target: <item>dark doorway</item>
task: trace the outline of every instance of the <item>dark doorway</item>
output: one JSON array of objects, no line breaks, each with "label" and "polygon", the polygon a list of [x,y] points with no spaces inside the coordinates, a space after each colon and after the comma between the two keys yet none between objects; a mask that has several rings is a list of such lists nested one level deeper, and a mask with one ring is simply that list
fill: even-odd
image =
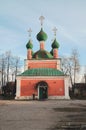
[{"label": "dark doorway", "polygon": [[41,100],[49,98],[48,97],[48,86],[46,82],[42,81],[40,82],[39,82],[37,86],[38,86],[39,99]]}]

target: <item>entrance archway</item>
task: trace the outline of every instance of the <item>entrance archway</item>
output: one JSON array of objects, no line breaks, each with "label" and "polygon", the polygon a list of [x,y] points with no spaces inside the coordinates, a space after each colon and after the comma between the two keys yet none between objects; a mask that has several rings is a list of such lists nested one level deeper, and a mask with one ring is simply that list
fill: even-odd
[{"label": "entrance archway", "polygon": [[38,97],[40,100],[45,99],[49,98],[48,97],[48,84],[44,81],[42,81],[37,84],[38,92]]}]

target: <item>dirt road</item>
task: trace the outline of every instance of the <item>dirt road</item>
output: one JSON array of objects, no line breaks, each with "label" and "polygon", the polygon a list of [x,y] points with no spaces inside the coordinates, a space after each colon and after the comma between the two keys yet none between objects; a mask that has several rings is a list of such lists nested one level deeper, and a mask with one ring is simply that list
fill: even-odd
[{"label": "dirt road", "polygon": [[84,100],[56,100],[38,101],[8,101],[0,100],[0,130],[65,130],[69,128],[70,126],[71,130],[86,130],[86,101]]}]

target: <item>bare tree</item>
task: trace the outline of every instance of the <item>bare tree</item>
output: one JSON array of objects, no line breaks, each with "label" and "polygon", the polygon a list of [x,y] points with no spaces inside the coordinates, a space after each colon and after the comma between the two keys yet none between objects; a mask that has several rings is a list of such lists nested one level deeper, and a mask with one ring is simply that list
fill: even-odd
[{"label": "bare tree", "polygon": [[2,87],[5,83],[5,73],[6,65],[5,67],[6,63],[5,55],[3,53],[0,57],[0,67],[1,77],[1,81]]},{"label": "bare tree", "polygon": [[71,85],[73,85],[73,81],[72,77],[73,73],[72,68],[72,62],[70,57],[62,57],[61,62],[61,68],[65,75],[69,75],[70,79]]},{"label": "bare tree", "polygon": [[[2,87],[3,85],[7,85],[5,84],[12,80],[13,82],[16,78],[16,76],[19,72],[20,71],[21,73],[21,69],[20,69],[22,65],[20,63],[20,58],[17,56],[13,56],[11,52],[12,51],[8,51],[6,52],[2,55],[0,55],[0,72],[2,80],[1,78],[1,83]],[[12,75],[12,79],[11,77]]]},{"label": "bare tree", "polygon": [[86,83],[86,67],[85,65],[84,71],[84,75],[85,85]]},{"label": "bare tree", "polygon": [[7,82],[9,82],[10,68],[11,70],[12,60],[12,56],[11,51],[7,51],[5,54],[6,60],[6,68],[7,78]]},{"label": "bare tree", "polygon": [[80,70],[79,55],[79,54],[77,50],[75,49],[73,49],[72,52],[71,57],[73,65],[74,77],[74,85],[76,82],[76,75]]},{"label": "bare tree", "polygon": [[68,75],[70,76],[71,85],[73,86],[74,83],[75,85],[76,79],[77,74],[76,76],[77,72],[78,73],[80,69],[79,60],[79,55],[77,50],[75,49],[73,49],[71,55],[69,57],[65,57],[65,59],[63,56],[61,63],[63,72]]},{"label": "bare tree", "polygon": [[13,59],[13,68],[12,75],[12,79],[13,81],[13,77],[14,75],[16,80],[16,77],[20,69],[20,58],[18,56],[14,56]]},{"label": "bare tree", "polygon": [[19,67],[18,69],[19,65],[19,61],[20,63],[19,58],[20,57],[13,56],[11,52],[12,51],[8,51],[5,53],[6,61],[6,72],[7,82],[9,82],[9,76],[11,79],[11,74],[12,76],[12,81],[15,79],[13,78],[15,75],[15,78],[18,72]]}]

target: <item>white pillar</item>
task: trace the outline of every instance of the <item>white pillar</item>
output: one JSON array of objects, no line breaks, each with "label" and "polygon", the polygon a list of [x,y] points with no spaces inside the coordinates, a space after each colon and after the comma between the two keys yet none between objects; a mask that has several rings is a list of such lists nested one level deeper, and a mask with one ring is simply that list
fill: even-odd
[{"label": "white pillar", "polygon": [[15,99],[19,99],[20,95],[20,90],[21,92],[20,87],[20,79],[16,79],[16,83],[17,81],[16,86],[16,95]]},{"label": "white pillar", "polygon": [[69,77],[67,76],[65,76],[65,87],[64,85],[65,89],[65,99],[70,99],[69,94]]}]

